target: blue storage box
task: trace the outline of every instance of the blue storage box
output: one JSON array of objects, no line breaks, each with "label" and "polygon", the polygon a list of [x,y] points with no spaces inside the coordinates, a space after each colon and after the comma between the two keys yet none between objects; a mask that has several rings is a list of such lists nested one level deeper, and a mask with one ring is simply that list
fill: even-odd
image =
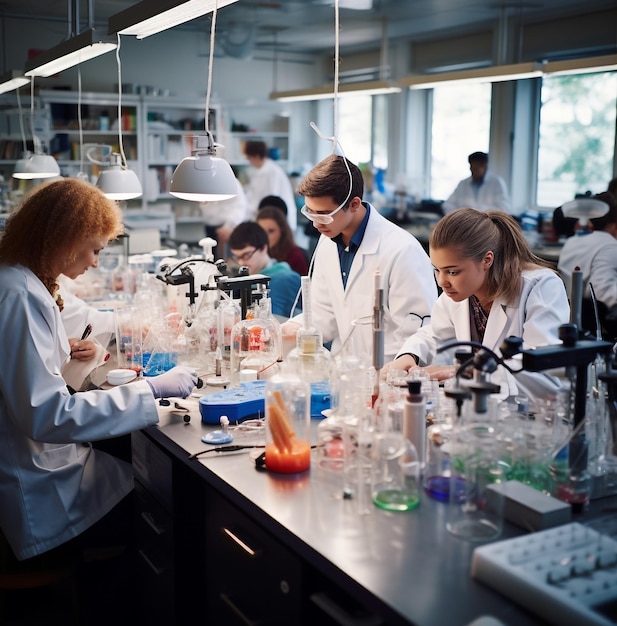
[{"label": "blue storage box", "polygon": [[[249,417],[265,415],[265,388],[267,381],[261,381],[240,382],[240,388],[229,389],[216,393],[203,396],[199,402],[199,406],[203,424],[219,424],[221,416],[226,415],[231,423],[239,422]],[[323,410],[330,408],[330,392],[329,383],[311,383],[311,418],[321,419]]]},{"label": "blue storage box", "polygon": [[226,415],[232,424],[257,415],[263,417],[265,410],[265,386],[267,381],[253,381],[240,383],[240,388],[230,389],[200,397],[199,405],[202,420],[203,424],[219,424],[221,416]]}]

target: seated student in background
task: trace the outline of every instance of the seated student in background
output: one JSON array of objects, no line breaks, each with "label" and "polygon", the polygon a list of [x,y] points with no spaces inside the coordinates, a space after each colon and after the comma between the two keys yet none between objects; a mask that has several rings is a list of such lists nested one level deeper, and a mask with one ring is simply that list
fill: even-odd
[{"label": "seated student in background", "polygon": [[261,210],[262,208],[267,207],[273,206],[279,208],[287,218],[288,212],[288,208],[286,202],[279,196],[272,195],[268,195],[263,197],[259,203],[257,211]]},{"label": "seated student in background", "polygon": [[277,206],[265,206],[258,210],[256,221],[266,231],[269,241],[269,255],[279,261],[284,261],[288,263],[291,269],[302,275],[308,274],[308,265],[305,251],[296,244],[291,230],[283,212]]},{"label": "seated student in background", "polygon": [[[570,309],[564,285],[557,273],[531,251],[515,218],[502,211],[482,212],[465,207],[447,215],[436,224],[429,241],[431,259],[438,284],[443,290],[432,311],[430,324],[421,328],[404,342],[395,360],[384,367],[384,374],[390,368],[410,370],[433,363],[438,347],[455,340],[479,342],[500,356],[500,346],[506,337],[515,336],[523,339],[523,349],[559,343],[558,328],[569,321]],[[501,366],[492,375],[492,381],[501,385],[506,396],[524,394],[531,398],[553,398],[560,389],[559,380],[544,373],[519,372],[514,377]],[[521,366],[520,356],[508,361],[511,368],[517,371]],[[448,377],[454,372],[440,369],[432,374],[439,378]]]},{"label": "seated student in background", "polygon": [[299,274],[291,269],[288,263],[276,261],[268,255],[268,236],[266,232],[258,223],[249,221],[240,224],[233,229],[229,241],[229,245],[233,258],[242,266],[248,266],[250,274],[262,274],[271,277],[269,285],[272,313],[286,318],[291,315],[293,306],[301,285],[301,279]]},{"label": "seated student in background", "polygon": [[617,201],[613,195],[608,192],[603,192],[592,197],[606,203],[610,209],[606,215],[590,220],[590,230],[579,231],[565,241],[559,256],[558,269],[569,295],[571,296],[572,273],[575,267],[579,267],[583,274],[583,298],[590,298],[590,282],[593,288],[601,312],[601,321],[611,336],[604,337],[609,340],[615,339],[617,324],[604,319],[608,310],[614,307],[617,314]]},{"label": "seated student in background", "polygon": [[[418,329],[429,315],[438,294],[428,256],[418,241],[408,232],[383,217],[368,203],[363,202],[364,182],[360,169],[345,157],[332,154],[317,165],[304,177],[297,190],[307,202],[301,213],[310,220],[320,236],[314,256],[314,268],[311,284],[312,323],[322,334],[325,343],[332,342],[332,353],[338,352],[353,333],[353,352],[370,366],[372,362],[373,346],[372,319],[374,308],[376,273],[379,272],[379,283],[384,293],[384,353],[386,359],[392,359],[405,338]],[[303,322],[299,316],[284,324],[283,333],[293,337]]]}]

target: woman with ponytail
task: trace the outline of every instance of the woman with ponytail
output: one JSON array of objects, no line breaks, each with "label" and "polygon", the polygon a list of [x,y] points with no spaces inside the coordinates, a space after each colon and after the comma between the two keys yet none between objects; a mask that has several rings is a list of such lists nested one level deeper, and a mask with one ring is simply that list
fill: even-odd
[{"label": "woman with ponytail", "polygon": [[[481,212],[468,207],[448,214],[438,222],[430,236],[430,256],[437,283],[442,291],[432,311],[430,324],[421,328],[406,341],[394,361],[385,368],[412,370],[420,366],[429,366],[435,361],[438,347],[453,341],[471,341],[485,346],[501,357],[501,343],[509,336],[522,337],[524,349],[559,343],[558,328],[569,321],[569,305],[564,285],[557,273],[531,251],[516,220],[510,214],[500,211]],[[492,382],[502,383],[502,393],[508,396],[524,394],[530,397],[553,398],[560,387],[559,379],[544,373],[521,372],[514,376],[501,366],[492,376]],[[452,375],[453,369],[433,366],[428,368],[433,376],[444,378]],[[513,371],[521,368],[520,356],[506,362]]]}]

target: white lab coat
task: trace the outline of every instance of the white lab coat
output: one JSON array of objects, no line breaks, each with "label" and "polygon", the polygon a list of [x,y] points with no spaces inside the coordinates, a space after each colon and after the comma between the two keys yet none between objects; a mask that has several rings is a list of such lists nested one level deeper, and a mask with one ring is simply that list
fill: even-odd
[{"label": "white lab coat", "polygon": [[115,329],[114,314],[112,310],[98,310],[74,294],[72,290],[72,280],[61,275],[58,280],[61,295],[64,303],[64,307],[61,313],[61,318],[67,337],[79,339],[88,324],[92,324],[92,331],[90,339],[95,339],[105,347],[115,335]]},{"label": "white lab coat", "polygon": [[232,229],[242,222],[255,219],[256,211],[249,212],[248,204],[246,194],[240,182],[236,178],[236,185],[237,191],[236,195],[230,199],[210,202],[204,202],[199,204],[204,220],[205,226],[219,227],[224,225]]},{"label": "white lab coat", "polygon": [[[557,274],[548,268],[523,271],[522,289],[518,301],[509,305],[498,299],[493,303],[488,318],[483,344],[500,356],[500,347],[506,337],[515,336],[523,339],[523,349],[561,343],[558,334],[558,326],[569,322],[569,304],[563,283]],[[468,298],[458,303],[442,292],[433,310],[430,325],[422,328],[406,340],[397,356],[404,354],[415,354],[420,358],[420,365],[431,364],[435,357],[437,348],[451,341],[471,341],[471,321]],[[492,382],[502,385],[502,395],[509,396],[523,394],[531,398],[554,398],[561,386],[558,378],[542,373],[522,372],[514,376],[501,367],[491,377]],[[514,370],[521,369],[521,355],[508,361],[508,365]]]},{"label": "white lab coat", "polygon": [[105,515],[133,488],[131,465],[93,448],[87,442],[122,435],[158,423],[156,404],[147,382],[141,381],[106,391],[98,390],[70,395],[60,372],[63,364],[69,357],[69,346],[57,305],[38,278],[27,268],[0,266],[0,362],[2,369],[0,380],[0,526],[18,559],[26,559],[47,551],[77,536]]},{"label": "white lab coat", "polygon": [[471,176],[459,182],[453,193],[442,205],[442,212],[448,213],[460,208],[474,208],[480,211],[495,210],[502,210],[510,213],[510,203],[506,185],[502,178],[487,171],[482,184],[478,187],[472,184],[473,180]]},{"label": "white lab coat", "polygon": [[[384,362],[391,361],[405,339],[419,328],[423,318],[428,318],[438,295],[430,261],[421,245],[411,234],[382,216],[372,207],[365,203],[370,213],[364,237],[352,263],[345,290],[343,286],[337,244],[323,234],[319,239],[314,257],[314,269],[311,282],[311,293],[313,325],[321,331],[325,342],[332,341],[332,353],[338,352],[353,330],[353,352],[364,360],[366,366],[372,365],[373,345],[372,323],[375,294],[375,274],[379,269],[384,296]],[[353,320],[360,320],[361,324],[354,327]],[[301,321],[303,316],[297,316],[293,321]]]},{"label": "white lab coat", "polygon": [[590,233],[576,234],[566,240],[559,255],[558,268],[569,295],[571,295],[572,272],[576,266],[580,267],[583,275],[584,297],[590,298],[589,282],[593,285],[595,295],[598,301],[602,302],[609,308],[617,304],[617,240],[610,233],[603,231],[595,231]]},{"label": "white lab coat", "polygon": [[249,212],[255,216],[257,212],[259,204],[264,197],[271,195],[280,197],[285,201],[287,208],[287,219],[293,234],[297,227],[297,211],[292,184],[286,172],[273,160],[266,158],[262,166],[258,168],[254,167],[249,168],[248,173],[249,181],[246,187],[246,193]]}]

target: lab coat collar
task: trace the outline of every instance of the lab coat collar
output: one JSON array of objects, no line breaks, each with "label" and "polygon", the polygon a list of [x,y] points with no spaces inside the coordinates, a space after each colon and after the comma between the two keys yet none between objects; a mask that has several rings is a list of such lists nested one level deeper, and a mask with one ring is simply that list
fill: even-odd
[{"label": "lab coat collar", "polygon": [[[487,347],[493,351],[497,351],[503,339],[503,329],[507,326],[508,320],[505,303],[498,299],[493,303],[488,318],[483,343]],[[469,298],[460,303],[453,312],[453,316],[454,326],[458,329],[457,334],[460,341],[471,341],[471,317],[469,307]],[[513,306],[513,308],[518,308],[518,302]]]}]

